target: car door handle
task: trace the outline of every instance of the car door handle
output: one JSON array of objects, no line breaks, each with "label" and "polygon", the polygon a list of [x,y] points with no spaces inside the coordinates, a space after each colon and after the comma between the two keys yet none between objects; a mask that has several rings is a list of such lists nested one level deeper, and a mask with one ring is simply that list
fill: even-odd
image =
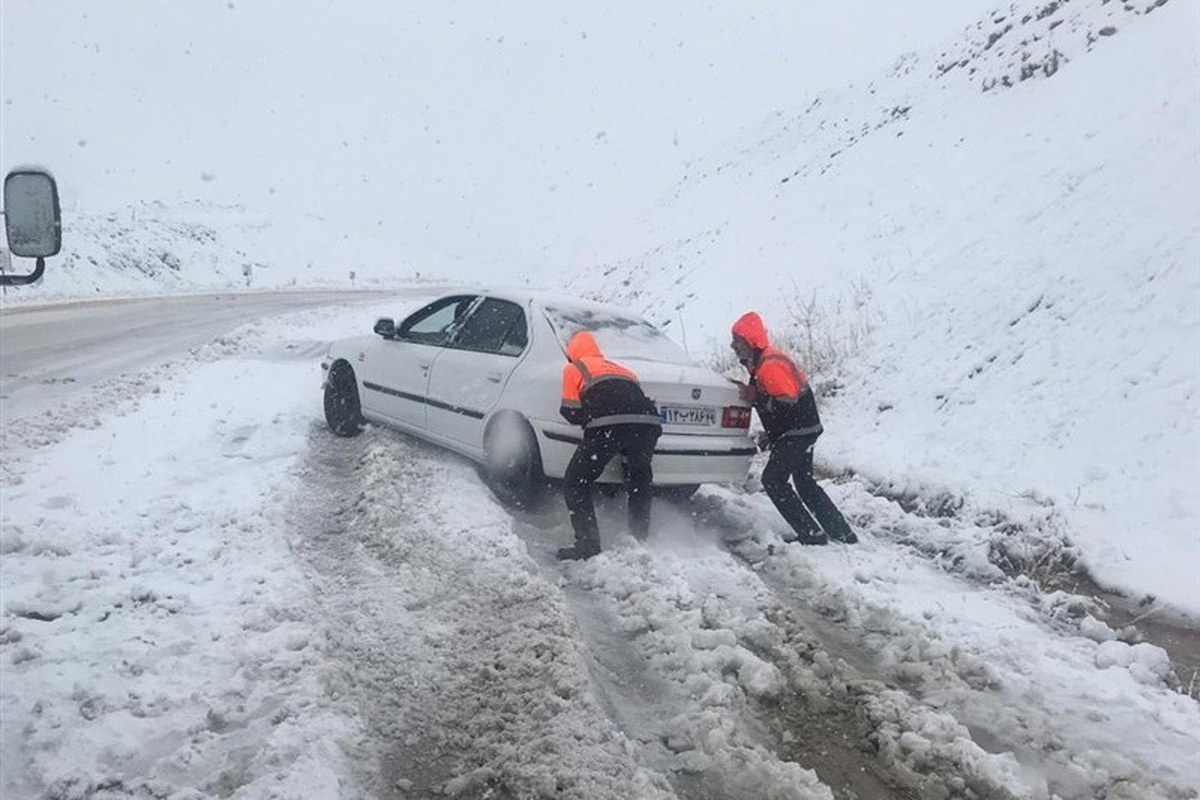
[{"label": "car door handle", "polygon": [[425,372],[429,371],[430,363],[432,362],[419,362],[418,365],[421,370]]},{"label": "car door handle", "polygon": [[499,383],[503,378],[503,373],[498,372],[487,373],[486,378],[487,380],[494,383]]}]

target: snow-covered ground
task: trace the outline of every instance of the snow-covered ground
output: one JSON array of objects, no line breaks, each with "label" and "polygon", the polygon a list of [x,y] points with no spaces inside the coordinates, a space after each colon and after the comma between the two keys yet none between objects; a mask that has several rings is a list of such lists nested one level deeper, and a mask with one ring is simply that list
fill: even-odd
[{"label": "snow-covered ground", "polygon": [[[561,22],[581,49],[605,44],[620,27],[604,12],[526,30],[495,17],[455,16],[429,40],[440,55],[520,45],[540,67],[527,73],[504,57],[447,76],[464,102],[441,117],[426,104],[422,157],[398,167],[327,118],[308,137],[341,159],[308,166],[298,142],[281,149],[295,175],[279,172],[267,148],[195,123],[218,90],[155,117],[152,99],[211,68],[247,115],[253,71],[229,54],[267,10],[228,6],[217,31],[196,11],[144,38],[115,11],[80,16],[59,3],[5,3],[5,169],[11,160],[53,163],[56,146],[81,175],[145,159],[106,187],[56,169],[68,200],[65,248],[37,287],[8,290],[0,323],[37,320],[36,304],[71,300],[265,288],[403,289],[395,301],[364,307],[362,297],[260,318],[199,343],[119,339],[80,366],[88,380],[53,376],[37,408],[38,379],[5,405],[0,490],[0,794],[4,797],[1193,798],[1200,796],[1200,7],[1187,1],[1015,3],[853,85],[804,62],[780,96],[727,91],[665,151],[553,82]],[[346,442],[322,426],[318,363],[325,341],[366,331],[376,315],[400,316],[426,282],[539,283],[551,275],[581,292],[645,311],[698,358],[735,371],[727,326],[745,309],[762,312],[780,341],[801,354],[821,391],[826,432],[816,450],[827,488],[860,533],[861,544],[816,549],[783,545],[784,525],[751,475],[745,485],[705,487],[686,505],[655,504],[653,535],[645,545],[625,534],[618,501],[601,501],[604,554],[584,564],[559,565],[549,555],[571,537],[560,499],[524,514],[500,506],[466,462],[381,428]],[[467,75],[515,75],[482,84],[493,91],[550,80],[566,129],[515,105],[513,131],[536,121],[544,138],[485,149],[445,131],[501,117],[503,93],[468,115]],[[63,108],[96,125],[109,106],[237,157],[210,168],[149,138],[71,129]],[[660,45],[678,24],[688,43],[721,42],[735,29],[774,42],[799,12],[771,9],[744,29],[712,12],[644,20]],[[339,71],[380,45],[369,14],[354,18],[355,58],[318,36],[296,35]],[[663,94],[649,61],[606,59],[612,85]],[[306,90],[277,89],[263,133],[283,141]],[[75,85],[56,102],[55,72],[13,71],[47,47]],[[297,73],[327,99],[348,85],[345,73]],[[546,155],[529,174],[555,190],[517,192],[518,169],[540,147]],[[159,72],[122,81],[135,54],[156,54]],[[662,100],[682,118],[718,92]],[[21,36],[72,19],[76,37]],[[940,39],[963,22],[904,23]],[[146,188],[171,175],[179,196],[156,198]],[[680,74],[708,75],[681,44]],[[95,364],[127,365],[97,382]],[[396,61],[372,74],[409,75]]]},{"label": "snow-covered ground", "polygon": [[263,319],[173,361],[66,402],[22,447],[5,447],[2,759],[5,797],[345,797],[364,796],[773,797],[904,796],[902,786],[919,796],[1189,797],[1199,782],[1200,708],[1178,687],[1163,649],[1127,641],[1088,613],[1089,599],[1002,578],[987,560],[985,522],[917,517],[853,480],[829,488],[864,536],[861,545],[813,550],[782,545],[783,526],[764,494],[712,486],[686,508],[657,503],[649,545],[627,536],[619,501],[601,505],[607,551],[590,563],[563,567],[551,555],[571,534],[557,497],[537,514],[513,516],[494,500],[468,463],[380,428],[345,442],[323,429],[318,391],[320,342],[359,331],[364,321],[416,300],[372,308],[337,308]]}]

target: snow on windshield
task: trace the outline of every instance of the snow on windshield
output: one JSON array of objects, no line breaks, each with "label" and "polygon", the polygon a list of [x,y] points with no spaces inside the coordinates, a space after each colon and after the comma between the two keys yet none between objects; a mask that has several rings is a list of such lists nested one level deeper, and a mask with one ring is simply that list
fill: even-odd
[{"label": "snow on windshield", "polygon": [[574,333],[584,330],[591,332],[605,355],[614,359],[633,358],[664,363],[685,364],[695,363],[684,350],[645,320],[633,315],[622,314],[597,306],[571,306],[557,303],[543,308],[564,349]]}]

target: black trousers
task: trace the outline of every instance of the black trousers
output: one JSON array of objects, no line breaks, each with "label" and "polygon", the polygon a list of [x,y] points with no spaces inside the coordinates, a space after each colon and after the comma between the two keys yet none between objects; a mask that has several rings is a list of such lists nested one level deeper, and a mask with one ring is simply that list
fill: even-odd
[{"label": "black trousers", "polygon": [[802,538],[819,537],[823,534],[836,541],[852,541],[854,536],[848,523],[832,501],[813,477],[813,450],[818,434],[809,436],[784,436],[772,443],[769,460],[761,476],[763,487],[783,517]]},{"label": "black trousers", "polygon": [[630,530],[637,538],[645,538],[649,531],[653,476],[651,463],[655,445],[661,433],[661,427],[645,424],[620,424],[587,430],[567,468],[564,477],[564,496],[576,538],[576,545],[580,550],[599,551],[600,542],[591,487],[613,457],[619,454],[625,456]]}]

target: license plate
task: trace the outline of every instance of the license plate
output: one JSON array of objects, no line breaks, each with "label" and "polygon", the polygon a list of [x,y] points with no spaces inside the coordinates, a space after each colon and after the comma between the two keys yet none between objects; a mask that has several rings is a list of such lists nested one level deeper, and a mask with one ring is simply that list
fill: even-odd
[{"label": "license plate", "polygon": [[663,424],[676,425],[711,426],[717,423],[716,409],[712,407],[684,406],[661,406],[660,411],[660,417]]}]

